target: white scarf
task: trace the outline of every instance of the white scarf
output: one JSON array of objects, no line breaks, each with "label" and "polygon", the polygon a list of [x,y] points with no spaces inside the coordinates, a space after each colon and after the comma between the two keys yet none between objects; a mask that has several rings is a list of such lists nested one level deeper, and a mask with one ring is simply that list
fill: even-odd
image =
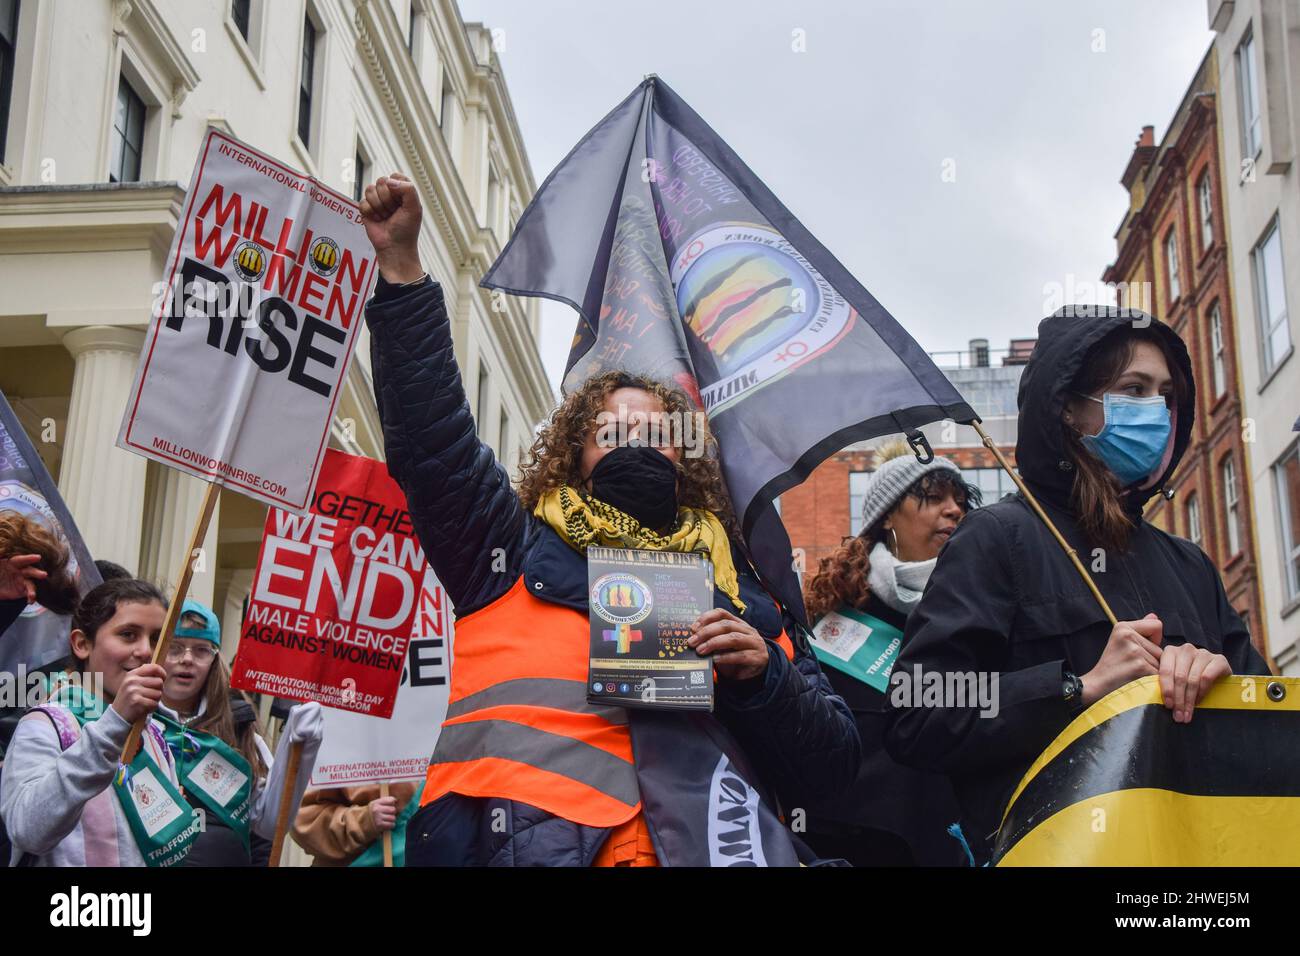
[{"label": "white scarf", "polygon": [[891,608],[905,615],[909,615],[919,602],[926,584],[935,566],[937,558],[921,561],[908,562],[900,561],[881,541],[876,543],[869,556],[869,566],[868,585],[870,592]]}]

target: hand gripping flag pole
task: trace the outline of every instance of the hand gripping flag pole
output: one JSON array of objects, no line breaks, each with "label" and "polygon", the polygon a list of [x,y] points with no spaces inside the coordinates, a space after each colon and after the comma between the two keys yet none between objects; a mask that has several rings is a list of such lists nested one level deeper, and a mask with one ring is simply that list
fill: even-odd
[{"label": "hand gripping flag pole", "polygon": [[1048,529],[1065,552],[1099,604],[1113,627],[1117,622],[1117,618],[1079,558],[1077,552],[1063,537],[1019,476],[993,441],[982,429],[978,419],[971,424],[981,438],[983,445],[990,450],[999,464],[1011,478],[1031,508]]},{"label": "hand gripping flag pole", "polygon": [[[192,579],[194,558],[206,535],[215,508],[222,483],[219,478],[207,484],[199,515],[194,527],[178,578],[175,592],[168,607],[161,633],[153,654],[152,663],[159,664],[164,660]],[[142,734],[149,718],[147,714],[134,723],[121,753],[120,762],[122,767],[127,767],[138,751]]]}]

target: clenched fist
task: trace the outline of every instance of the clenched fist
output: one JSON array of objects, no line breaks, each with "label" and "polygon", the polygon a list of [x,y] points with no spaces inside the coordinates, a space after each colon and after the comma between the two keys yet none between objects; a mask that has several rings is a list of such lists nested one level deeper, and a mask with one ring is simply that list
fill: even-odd
[{"label": "clenched fist", "polygon": [[111,705],[126,721],[133,724],[140,719],[154,712],[162,698],[163,688],[166,672],[162,665],[147,662],[131,670],[122,681],[115,695]]},{"label": "clenched fist", "polygon": [[381,178],[365,188],[360,208],[367,235],[374,247],[381,275],[386,281],[399,284],[414,281],[423,275],[418,252],[418,239],[422,215],[422,211],[417,190],[407,176],[395,173],[391,176]]}]

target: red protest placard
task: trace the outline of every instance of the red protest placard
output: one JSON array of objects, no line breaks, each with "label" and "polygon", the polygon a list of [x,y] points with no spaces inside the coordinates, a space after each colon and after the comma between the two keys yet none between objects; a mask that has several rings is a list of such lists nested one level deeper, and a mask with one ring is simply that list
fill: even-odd
[{"label": "red protest placard", "polygon": [[391,716],[421,594],[427,585],[438,586],[414,533],[404,496],[382,462],[328,450],[309,511],[305,516],[278,509],[269,511],[249,605],[233,667],[231,686],[384,718]]}]

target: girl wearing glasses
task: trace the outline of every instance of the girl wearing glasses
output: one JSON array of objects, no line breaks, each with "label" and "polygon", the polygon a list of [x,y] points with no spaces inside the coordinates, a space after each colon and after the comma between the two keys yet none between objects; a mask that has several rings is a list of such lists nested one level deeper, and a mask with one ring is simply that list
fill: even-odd
[{"label": "girl wearing glasses", "polygon": [[261,735],[253,708],[241,695],[231,696],[229,667],[220,656],[220,626],[215,613],[195,600],[186,600],[164,660],[166,674],[157,715],[176,763],[178,776],[187,800],[206,821],[183,865],[187,866],[247,866],[268,856],[283,789],[288,744],[302,741],[303,752],[293,792],[293,807],[297,806],[307,785],[321,741],[323,722],[318,703],[300,704],[291,709],[274,757]]}]

